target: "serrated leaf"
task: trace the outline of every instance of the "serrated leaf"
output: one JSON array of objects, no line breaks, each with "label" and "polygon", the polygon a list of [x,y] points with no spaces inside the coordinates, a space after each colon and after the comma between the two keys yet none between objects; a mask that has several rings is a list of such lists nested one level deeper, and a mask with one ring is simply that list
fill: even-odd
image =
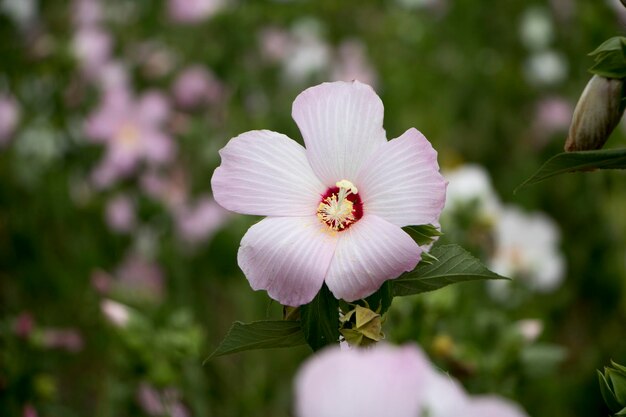
[{"label": "serrated leaf", "polygon": [[301,320],[302,328],[306,341],[314,351],[318,350],[329,344],[337,343],[339,338],[339,302],[324,284],[317,295],[312,302],[301,307]]},{"label": "serrated leaf", "polygon": [[623,149],[615,149],[573,152],[567,152],[558,154],[546,161],[539,170],[515,189],[515,192],[526,186],[537,183],[551,177],[565,173],[597,169],[626,169],[626,148]]},{"label": "serrated leaf", "polygon": [[442,236],[443,234],[441,231],[431,224],[425,224],[427,225],[411,226],[401,228],[420,246],[428,245],[436,238]]},{"label": "serrated leaf", "polygon": [[391,282],[394,296],[403,296],[417,294],[438,289],[451,284],[475,280],[494,279],[507,279],[487,269],[478,259],[457,245],[443,245],[432,249],[431,254],[438,259],[436,263],[424,265],[420,263],[415,270],[404,274]]},{"label": "serrated leaf", "polygon": [[614,395],[608,382],[602,373],[598,370],[598,376],[601,394],[607,406],[612,413],[615,413],[622,408],[622,407],[617,400]]},{"label": "serrated leaf", "polygon": [[296,321],[279,321],[259,321],[250,323],[234,322],[224,338],[218,347],[205,361],[205,362],[216,357],[248,350],[273,348],[290,347],[307,344],[302,331],[300,322]]}]

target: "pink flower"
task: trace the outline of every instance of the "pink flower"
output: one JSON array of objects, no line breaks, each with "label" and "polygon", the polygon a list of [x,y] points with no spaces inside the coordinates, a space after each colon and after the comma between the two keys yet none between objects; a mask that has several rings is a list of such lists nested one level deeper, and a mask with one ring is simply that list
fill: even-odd
[{"label": "pink flower", "polygon": [[105,299],[100,303],[100,307],[103,314],[108,321],[112,324],[117,327],[123,328],[127,326],[130,320],[130,309],[126,306],[113,300]]},{"label": "pink flower", "polygon": [[12,138],[12,136],[19,122],[20,116],[20,110],[16,101],[10,96],[0,94],[0,147],[7,144]]},{"label": "pink flower", "polygon": [[398,138],[387,141],[383,124],[383,104],[371,87],[356,81],[325,83],[305,90],[294,101],[292,115],[302,132],[306,149],[284,135],[267,130],[246,132],[231,140],[220,152],[222,162],[213,175],[212,186],[215,200],[226,209],[244,214],[269,216],[250,228],[242,240],[237,261],[253,288],[267,290],[270,296],[283,304],[295,306],[310,302],[325,282],[336,297],[351,301],[370,295],[386,281],[415,268],[420,259],[422,249],[400,228],[408,225],[436,223],[444,205],[446,184],[439,172],[435,151],[425,137],[415,129],[410,129]]},{"label": "pink flower", "polygon": [[180,107],[188,109],[200,106],[200,105],[217,103],[223,94],[223,87],[213,74],[201,66],[193,66],[184,70],[178,77],[174,83],[173,89],[173,93],[176,102]]},{"label": "pink flower", "polygon": [[178,233],[183,240],[192,243],[198,243],[207,239],[223,225],[228,213],[210,197],[204,196],[199,199],[193,206],[184,206],[179,208],[175,214]]},{"label": "pink flower", "polygon": [[334,416],[351,417],[377,417],[381,416],[410,417],[425,415],[432,417],[525,417],[526,415],[518,406],[503,399],[491,396],[468,397],[461,386],[449,377],[435,370],[421,350],[415,345],[396,347],[382,344],[370,349],[341,349],[337,347],[328,348],[308,360],[300,369],[295,379],[295,407],[297,417],[330,417]]},{"label": "pink flower", "polygon": [[179,23],[197,23],[215,14],[224,7],[224,0],[169,0],[168,5],[168,11],[172,20]]},{"label": "pink flower", "polygon": [[44,346],[48,348],[59,349],[74,353],[81,351],[84,345],[83,339],[80,333],[76,329],[68,328],[58,329],[50,328],[44,330],[42,334],[42,341]]},{"label": "pink flower", "polygon": [[121,194],[116,196],[107,203],[106,210],[106,220],[108,225],[112,231],[120,233],[126,233],[132,230],[136,224],[135,209],[135,205],[132,199],[129,196]]},{"label": "pink flower", "polygon": [[117,269],[114,274],[117,279],[114,284],[115,287],[122,295],[159,302],[163,297],[164,293],[164,275],[159,265],[146,259],[139,255],[132,253],[125,258],[123,262]]},{"label": "pink flower", "polygon": [[368,61],[365,44],[357,40],[343,41],[338,50],[338,57],[333,68],[332,73],[334,79],[347,81],[357,79],[367,84],[375,85],[377,78],[376,73]]},{"label": "pink flower", "polygon": [[133,172],[138,163],[144,161],[154,164],[161,164],[169,161],[174,156],[175,146],[170,137],[161,129],[169,114],[169,108],[167,100],[158,92],[149,92],[136,99],[131,96],[128,90],[121,88],[107,91],[100,106],[88,119],[85,128],[86,135],[95,142],[106,143],[106,154],[94,174],[94,180],[98,186],[106,187],[114,182],[119,178],[126,176]]},{"label": "pink flower", "polygon": [[89,77],[93,77],[97,75],[102,71],[102,67],[107,63],[111,55],[112,47],[112,40],[110,34],[104,30],[95,26],[87,26],[78,30],[75,34],[72,46],[74,54],[79,61],[83,71]]}]

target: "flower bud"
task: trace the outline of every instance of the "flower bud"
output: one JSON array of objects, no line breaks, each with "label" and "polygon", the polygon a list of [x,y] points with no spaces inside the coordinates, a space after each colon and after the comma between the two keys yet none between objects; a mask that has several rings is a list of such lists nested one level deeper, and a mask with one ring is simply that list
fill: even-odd
[{"label": "flower bud", "polygon": [[621,105],[623,80],[610,78],[594,75],[585,88],[575,108],[567,140],[564,147],[567,152],[575,151],[596,150],[601,148],[619,122],[624,110]]},{"label": "flower bud", "polygon": [[381,315],[369,309],[369,308],[356,305],[354,309],[345,314],[340,320],[341,324],[340,332],[350,346],[369,346],[385,338],[382,330],[382,319]]}]

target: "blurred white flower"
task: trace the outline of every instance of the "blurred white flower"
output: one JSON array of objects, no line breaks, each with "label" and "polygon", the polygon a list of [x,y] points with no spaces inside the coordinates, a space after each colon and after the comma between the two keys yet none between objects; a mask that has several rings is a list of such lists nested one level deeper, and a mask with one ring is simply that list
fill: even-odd
[{"label": "blurred white flower", "polygon": [[121,328],[126,327],[130,319],[130,311],[128,307],[122,304],[115,301],[108,299],[104,299],[100,304],[101,310],[107,320],[114,325]]},{"label": "blurred white flower", "polygon": [[321,23],[313,19],[302,19],[296,23],[292,30],[292,41],[288,51],[283,62],[285,75],[291,82],[303,82],[315,74],[327,69],[330,63],[330,48],[327,43],[323,40]]},{"label": "blurred white flower", "polygon": [[4,13],[12,19],[17,25],[26,25],[32,22],[38,14],[38,5],[36,0],[4,0],[0,5],[0,12]]},{"label": "blurred white flower", "polygon": [[520,37],[523,44],[528,48],[532,50],[539,50],[547,48],[552,40],[554,35],[553,28],[553,24],[547,9],[540,7],[531,7],[525,11],[522,17],[520,27]]},{"label": "blurred white flower", "polygon": [[82,69],[86,76],[90,78],[98,74],[104,64],[109,60],[113,46],[111,35],[103,29],[96,26],[88,26],[79,29],[75,32],[72,44],[73,52],[79,62]]},{"label": "blurred white flower", "polygon": [[[560,234],[555,222],[543,214],[537,212],[528,214],[515,207],[507,206],[502,211],[499,219],[495,226],[495,242],[496,248],[490,262],[490,269],[504,276],[516,278],[523,281],[529,288],[541,292],[550,292],[557,288],[561,283],[564,277],[565,267],[565,261],[558,247]],[[502,281],[495,284],[495,280],[490,285],[495,292],[496,298],[499,290],[505,291],[510,282]]]},{"label": "blurred white flower", "polygon": [[493,396],[468,396],[457,382],[436,370],[418,347],[414,345],[400,347],[381,344],[369,349],[342,349],[338,347],[328,348],[306,361],[299,371],[295,381],[295,408],[297,417],[378,417],[382,416],[405,417],[414,417],[426,415],[430,417],[526,417],[525,413],[516,405],[506,400]]},{"label": "blurred white flower", "polygon": [[490,223],[497,217],[500,209],[500,204],[499,199],[492,186],[490,176],[483,166],[475,164],[465,164],[451,171],[444,171],[444,176],[448,182],[446,198],[446,203],[444,209],[444,216],[449,215],[458,210],[463,210],[472,205],[477,210],[476,214],[480,220]]},{"label": "blurred white flower", "polygon": [[557,84],[563,81],[567,75],[568,69],[567,61],[563,55],[552,50],[546,50],[541,52],[533,54],[527,59],[524,69],[525,75],[529,83],[537,85],[552,85]]},{"label": "blurred white flower", "polygon": [[525,319],[517,322],[517,326],[518,330],[526,342],[532,343],[540,336],[543,331],[543,322],[538,319]]},{"label": "blurred white flower", "polygon": [[15,99],[10,96],[0,94],[0,148],[7,144],[12,138],[20,119],[20,109]]}]

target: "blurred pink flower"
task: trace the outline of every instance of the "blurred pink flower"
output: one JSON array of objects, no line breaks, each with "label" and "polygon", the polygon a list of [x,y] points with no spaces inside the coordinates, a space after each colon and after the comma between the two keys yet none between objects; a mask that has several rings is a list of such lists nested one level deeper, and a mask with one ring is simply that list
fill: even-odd
[{"label": "blurred pink flower", "polygon": [[222,98],[224,89],[222,84],[216,79],[214,75],[202,66],[191,66],[182,71],[174,83],[173,88],[173,95],[177,104],[183,108],[188,109],[207,104],[215,104]]},{"label": "blurred pink flower", "polygon": [[135,207],[134,201],[128,196],[123,194],[120,194],[109,200],[106,206],[106,220],[108,225],[112,231],[120,233],[126,233],[132,230],[136,226]]},{"label": "blurred pink flower", "polygon": [[87,26],[77,30],[74,35],[72,46],[73,51],[81,66],[83,72],[88,78],[92,78],[98,75],[102,69],[103,65],[110,59],[113,44],[111,36],[108,32],[96,26]]},{"label": "blurred pink flower", "polygon": [[225,0],[168,0],[168,11],[171,19],[176,22],[181,23],[197,23],[215,14],[223,8]]},{"label": "blurred pink flower", "polygon": [[128,90],[117,88],[106,92],[99,107],[88,119],[85,126],[85,133],[93,142],[106,144],[106,152],[103,159],[93,174],[96,185],[103,187],[109,186],[119,178],[127,176],[133,172],[138,164],[143,161],[153,164],[162,164],[171,160],[175,152],[175,146],[172,140],[163,130],[163,125],[169,115],[169,105],[166,99],[161,93],[153,91],[144,94],[138,99],[133,98]]},{"label": "blurred pink flower", "polygon": [[165,410],[162,403],[160,394],[155,388],[150,385],[146,383],[141,383],[137,392],[137,400],[140,406],[147,415],[154,416],[160,416],[164,414]]},{"label": "blurred pink flower", "polygon": [[356,81],[326,83],[307,89],[294,100],[292,114],[303,135],[306,149],[284,135],[267,130],[246,132],[231,140],[220,152],[222,163],[213,174],[212,185],[215,200],[226,209],[244,214],[269,216],[250,228],[242,240],[237,261],[254,290],[266,289],[270,296],[285,305],[296,306],[310,302],[325,282],[336,297],[352,301],[368,296],[377,290],[383,282],[415,268],[421,257],[422,249],[400,227],[437,222],[444,204],[446,183],[439,171],[436,152],[424,136],[415,129],[410,129],[398,138],[388,141],[383,127],[383,104],[371,87]]},{"label": "blurred pink flower", "polygon": [[22,417],[38,417],[38,414],[36,410],[32,405],[28,404],[25,404],[22,413]]},{"label": "blurred pink flower", "polygon": [[376,73],[368,61],[365,45],[361,42],[356,40],[349,40],[341,43],[338,50],[338,59],[334,60],[334,65],[332,71],[332,78],[336,80],[341,80],[345,81],[356,80],[375,86],[377,81]]},{"label": "blurred pink flower", "polygon": [[6,145],[11,139],[20,119],[20,110],[17,102],[13,97],[6,95],[0,94],[0,148]]},{"label": "blurred pink flower", "polygon": [[179,236],[184,240],[190,243],[199,243],[211,237],[224,223],[229,214],[209,196],[201,196],[193,205],[180,207],[175,213],[177,229]]},{"label": "blurred pink flower", "polygon": [[456,381],[434,369],[422,351],[415,345],[396,347],[382,344],[369,349],[341,349],[337,347],[328,348],[306,361],[297,374],[295,381],[295,407],[297,417],[377,417],[381,416],[410,417],[425,415],[432,417],[526,417],[525,413],[516,405],[506,400],[492,396],[468,396]]},{"label": "blurred pink flower", "polygon": [[102,10],[100,0],[74,0],[72,10],[73,23],[77,26],[89,26],[97,24],[102,20]]},{"label": "blurred pink flower", "polygon": [[84,345],[82,337],[77,330],[72,328],[60,329],[49,328],[43,330],[42,337],[43,345],[48,348],[60,349],[75,353],[81,351]]},{"label": "blurred pink flower", "polygon": [[18,337],[25,339],[29,337],[33,330],[35,325],[35,321],[32,314],[28,312],[23,312],[16,318],[13,324],[13,330]]},{"label": "blurred pink flower", "polygon": [[163,273],[159,265],[146,259],[138,254],[130,253],[124,260],[114,273],[116,279],[113,284],[115,289],[119,290],[123,294],[146,299],[157,302],[162,299],[164,291],[164,278]]},{"label": "blurred pink flower", "polygon": [[111,288],[113,281],[113,277],[105,271],[100,270],[96,270],[92,272],[90,278],[92,287],[101,295],[108,294]]},{"label": "blurred pink flower", "polygon": [[573,108],[572,104],[568,101],[560,97],[552,96],[543,99],[537,103],[535,121],[535,127],[540,130],[545,131],[549,134],[553,133],[556,131],[567,131],[572,120]]},{"label": "blurred pink flower", "polygon": [[259,37],[260,50],[263,57],[269,61],[274,62],[282,61],[286,56],[292,42],[290,33],[280,28],[270,27],[261,31]]},{"label": "blurred pink flower", "polygon": [[140,185],[142,189],[146,194],[162,203],[169,209],[174,211],[183,205],[187,197],[188,187],[185,171],[179,167],[174,167],[166,175],[155,171],[148,171],[143,174],[140,180]]}]

